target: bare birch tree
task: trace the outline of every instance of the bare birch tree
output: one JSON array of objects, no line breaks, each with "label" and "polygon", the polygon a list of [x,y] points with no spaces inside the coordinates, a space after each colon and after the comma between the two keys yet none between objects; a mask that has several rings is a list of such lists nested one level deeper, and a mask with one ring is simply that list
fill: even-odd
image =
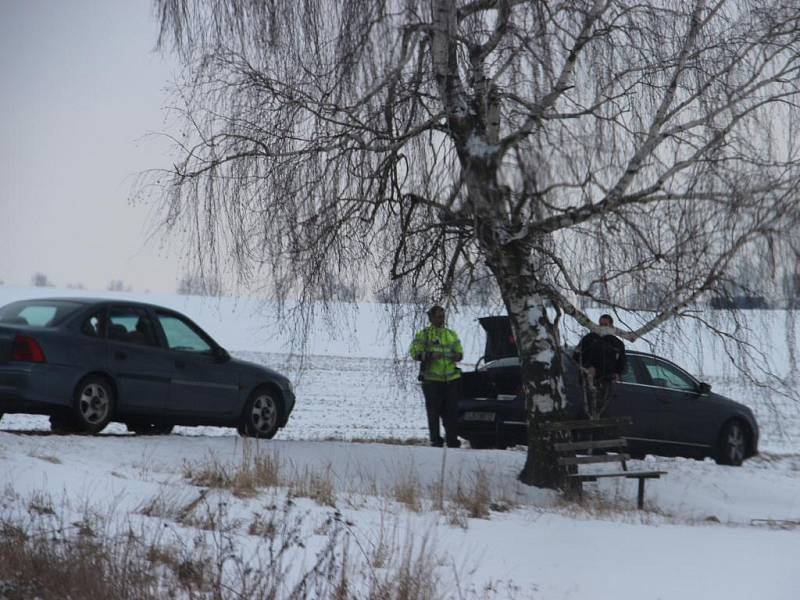
[{"label": "bare birch tree", "polygon": [[536,485],[559,486],[561,476],[540,423],[558,416],[564,404],[557,328],[545,310],[551,306],[590,328],[594,326],[580,308],[583,301],[625,308],[633,290],[647,291],[653,314],[619,335],[633,341],[684,311],[720,283],[735,257],[796,227],[800,156],[795,142],[800,74],[800,10],[787,0],[348,0],[223,0],[156,0],[161,45],[175,48],[187,70],[179,91],[188,134],[178,142],[182,156],[163,182],[167,226],[187,228],[200,253],[233,266],[241,280],[269,276],[274,287],[302,300],[316,297],[332,278],[354,283],[373,272],[435,296],[450,297],[477,272],[488,269],[495,278],[517,339],[529,417],[529,453],[520,480]]}]

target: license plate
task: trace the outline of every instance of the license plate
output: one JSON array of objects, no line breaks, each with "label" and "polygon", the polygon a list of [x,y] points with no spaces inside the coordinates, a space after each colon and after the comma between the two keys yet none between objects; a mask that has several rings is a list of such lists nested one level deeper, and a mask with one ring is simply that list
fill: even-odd
[{"label": "license plate", "polygon": [[495,414],[491,412],[465,412],[463,417],[465,421],[480,421],[493,422],[495,419]]}]

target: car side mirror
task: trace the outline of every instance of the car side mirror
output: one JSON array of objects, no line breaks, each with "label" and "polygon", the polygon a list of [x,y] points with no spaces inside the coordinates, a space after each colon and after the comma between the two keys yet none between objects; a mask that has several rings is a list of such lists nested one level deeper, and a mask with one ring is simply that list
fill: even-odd
[{"label": "car side mirror", "polygon": [[230,355],[224,348],[220,347],[216,347],[213,352],[214,357],[216,362],[222,363],[226,362],[230,360]]},{"label": "car side mirror", "polygon": [[700,395],[709,393],[711,389],[711,385],[710,384],[705,382],[701,382],[699,385],[699,391]]}]

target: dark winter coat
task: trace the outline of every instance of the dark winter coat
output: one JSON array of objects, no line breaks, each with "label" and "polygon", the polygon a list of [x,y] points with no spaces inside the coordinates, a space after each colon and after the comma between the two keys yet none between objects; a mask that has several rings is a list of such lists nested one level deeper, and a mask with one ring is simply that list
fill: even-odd
[{"label": "dark winter coat", "polygon": [[609,334],[601,336],[595,332],[590,332],[582,338],[573,355],[574,360],[584,368],[594,367],[599,378],[610,379],[615,374],[621,376],[627,365],[624,343],[618,338]]}]

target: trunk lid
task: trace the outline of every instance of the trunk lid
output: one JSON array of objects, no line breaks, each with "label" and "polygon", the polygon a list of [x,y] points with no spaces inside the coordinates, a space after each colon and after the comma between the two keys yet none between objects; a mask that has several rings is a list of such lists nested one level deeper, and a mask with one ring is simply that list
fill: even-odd
[{"label": "trunk lid", "polygon": [[486,333],[486,341],[483,359],[487,363],[501,358],[514,357],[518,355],[516,343],[511,328],[508,316],[492,316],[479,318],[479,321]]}]

